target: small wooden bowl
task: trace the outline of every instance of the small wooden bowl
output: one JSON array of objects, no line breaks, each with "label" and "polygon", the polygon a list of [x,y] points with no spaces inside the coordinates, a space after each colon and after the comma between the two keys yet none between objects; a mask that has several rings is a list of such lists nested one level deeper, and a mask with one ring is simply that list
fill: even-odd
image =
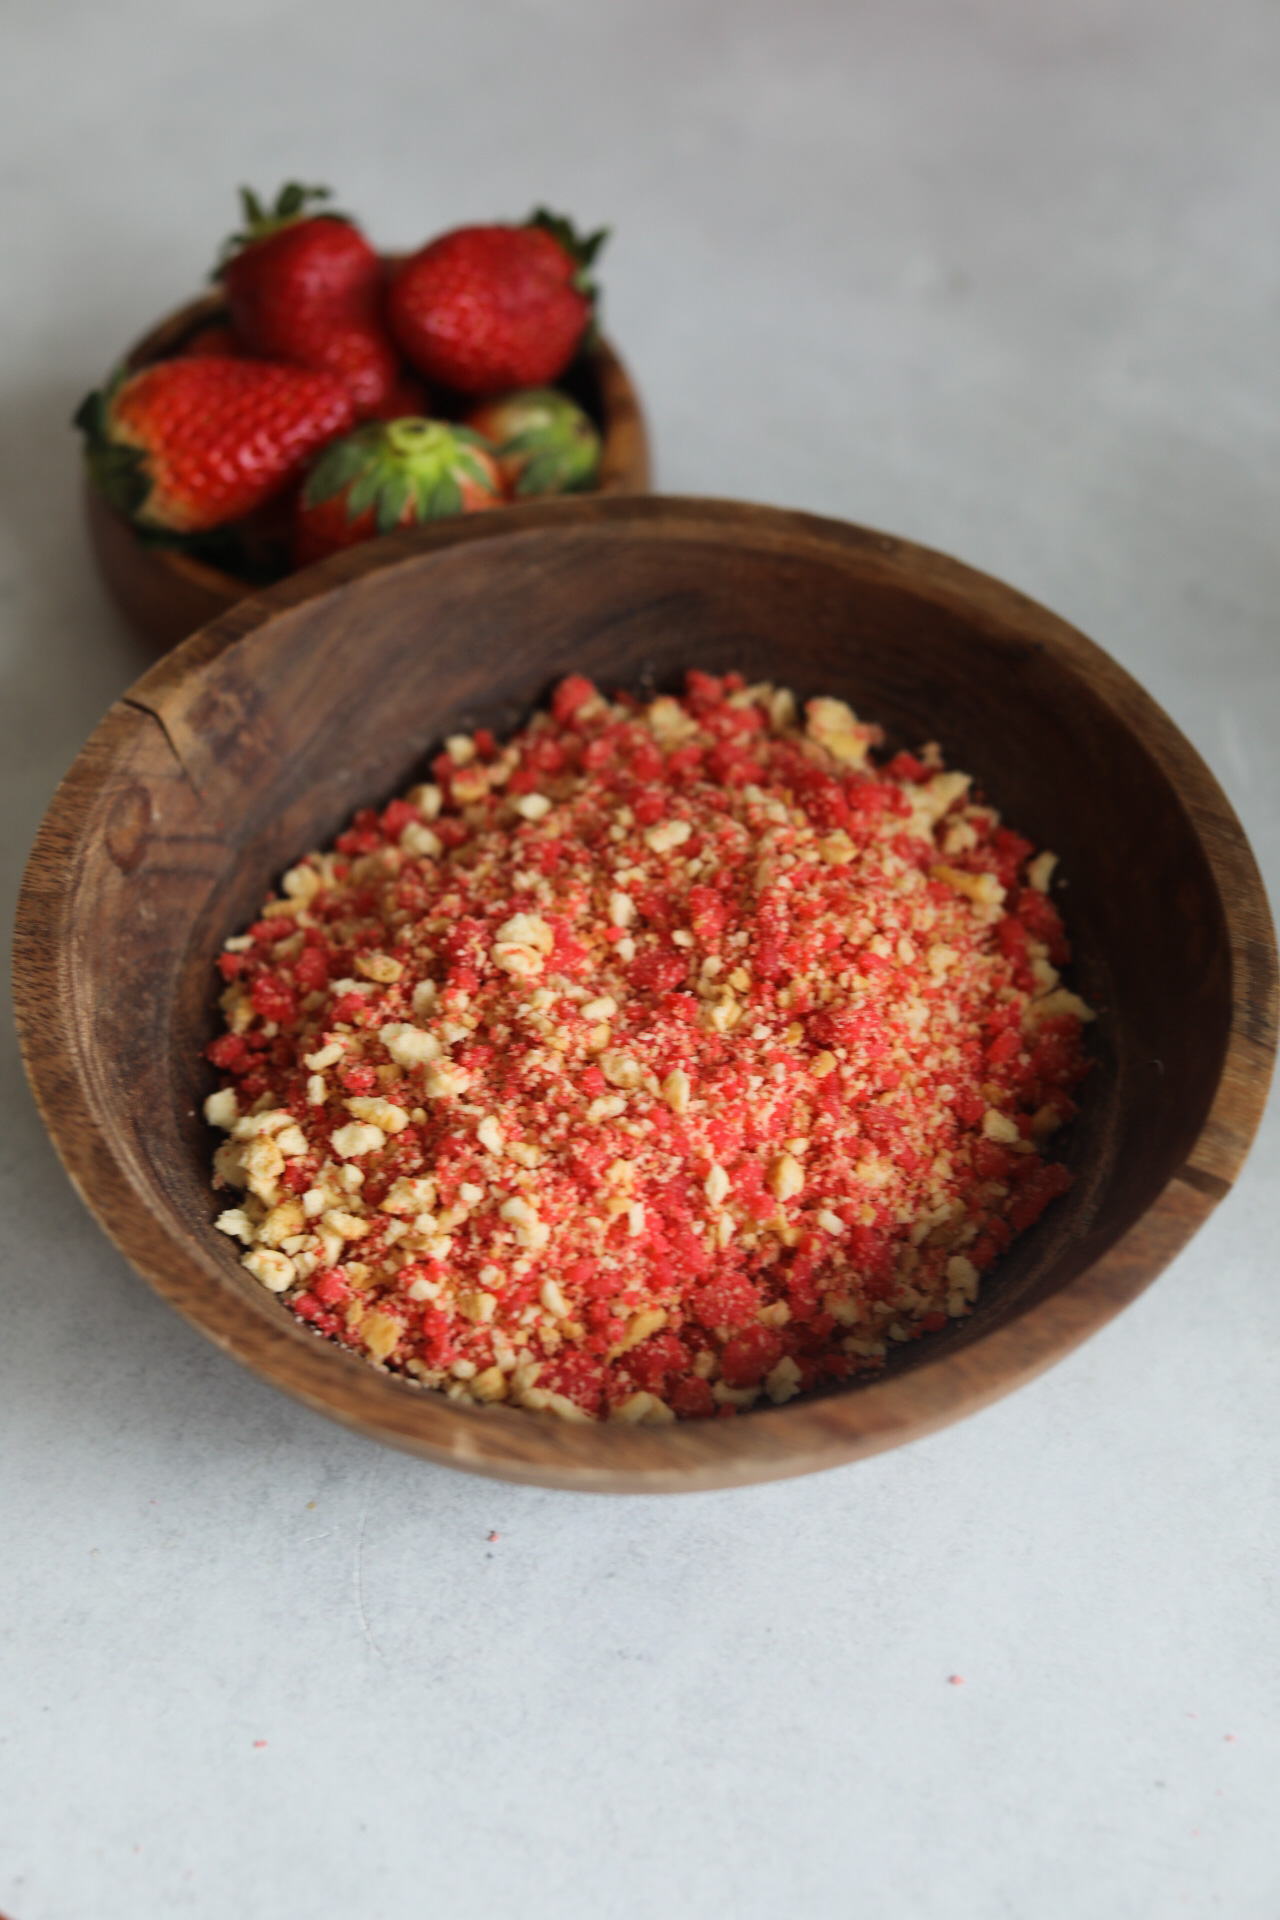
[{"label": "small wooden bowl", "polygon": [[[227,572],[186,554],[140,543],[128,521],[110,508],[87,477],[84,483],[85,512],[92,550],[113,601],[138,635],[158,653],[168,649],[255,591],[251,585]],[[603,444],[596,492],[608,495],[648,492],[651,482],[649,443],[640,399],[627,370],[608,341],[600,338],[559,381],[585,409],[601,430]],[[174,354],[197,331],[227,319],[223,295],[214,291],[180,309],[158,324],[126,354],[125,364],[131,371]]]},{"label": "small wooden bowl", "polygon": [[[442,1462],[516,1480],[580,1489],[652,1491],[730,1486],[824,1468],[923,1434],[1006,1393],[1076,1346],[1149,1284],[1232,1186],[1263,1109],[1276,1043],[1276,950],[1263,887],[1238,821],[1195,751],[1134,681],[1087,639],[1012,589],[937,554],[852,526],[758,507],[690,500],[582,498],[442,523],[357,548],[238,606],[155,666],[109,714],[76,761],[44,821],[26,874],[17,923],[16,974],[21,1041],[38,1104],[73,1180],[109,1234],[157,1290],[222,1347],[277,1385],[368,1435]],[[481,724],[506,733],[570,669],[612,686],[675,686],[690,664],[842,696],[886,725],[892,745],[940,739],[949,763],[972,772],[1009,820],[1061,855],[1078,984],[1099,1009],[1095,1065],[1066,1148],[1077,1182],[995,1270],[974,1316],[896,1353],[882,1380],[733,1419],[655,1428],[574,1425],[501,1407],[482,1409],[423,1392],[316,1338],[250,1279],[212,1223],[211,1134],[198,1115],[212,1079],[199,1054],[215,1030],[213,958],[294,856],[330,842],[354,809],[401,791],[443,734]]]}]

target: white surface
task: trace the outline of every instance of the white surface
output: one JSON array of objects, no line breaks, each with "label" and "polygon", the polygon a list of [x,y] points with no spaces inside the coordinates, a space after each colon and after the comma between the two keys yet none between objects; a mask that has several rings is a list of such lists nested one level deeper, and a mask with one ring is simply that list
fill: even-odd
[{"label": "white surface", "polygon": [[[60,1174],[5,1041],[0,1394],[0,1908],[14,1920],[521,1914],[523,1920],[810,1916],[812,1920],[1143,1920],[1181,1913],[1272,1920],[1280,1908],[1277,1496],[1280,1467],[1274,1186],[1280,1135],[1272,1119],[1235,1194],[1163,1281],[1079,1355],[998,1409],[910,1449],[818,1479],[733,1495],[623,1502],[521,1491],[434,1471],[350,1437],[254,1382],[162,1307],[107,1246]],[[327,178],[388,245],[545,199],[617,227],[607,260],[608,320],[648,395],[665,487],[776,500],[869,521],[953,551],[1047,601],[1112,650],[1166,705],[1223,779],[1274,885],[1280,863],[1277,475],[1280,13],[1266,0],[1074,0],[1069,8],[979,0],[445,4],[11,0],[0,14],[0,360],[3,863],[9,893],[52,788],[94,721],[143,664],[91,575],[78,519],[71,407],[121,344],[199,284],[241,179]]]}]

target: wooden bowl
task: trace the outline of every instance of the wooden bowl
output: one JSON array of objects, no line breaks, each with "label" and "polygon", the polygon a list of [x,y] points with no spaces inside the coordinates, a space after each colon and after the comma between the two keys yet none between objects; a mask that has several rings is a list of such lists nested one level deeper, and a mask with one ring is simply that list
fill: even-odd
[{"label": "wooden bowl", "polygon": [[[224,1349],[298,1398],[373,1437],[445,1463],[516,1480],[580,1489],[652,1491],[727,1486],[821,1469],[911,1439],[994,1400],[1076,1346],[1149,1284],[1232,1186],[1261,1114],[1275,1050],[1277,956],[1263,887],[1238,821],[1197,753],[1136,683],[1090,641],[1014,590],[940,555],[856,527],[759,507],[691,500],[583,498],[436,524],[351,550],[236,607],[153,668],[109,714],[76,761],[42,825],[21,892],[16,948],[19,1027],[34,1093],[70,1175],[106,1230],[155,1288]],[[972,1317],[896,1353],[885,1378],[743,1417],[667,1427],[575,1426],[518,1410],[460,1405],[407,1384],[316,1338],[247,1276],[212,1223],[211,1136],[198,1115],[212,1080],[199,1052],[215,1030],[213,957],[295,855],[330,841],[358,804],[378,804],[402,788],[445,733],[481,724],[505,733],[570,669],[612,685],[674,685],[689,664],[846,697],[900,746],[935,737],[1015,824],[1061,854],[1078,984],[1098,1008],[1096,1063],[1066,1149],[1077,1183],[995,1270]]]},{"label": "wooden bowl", "polygon": [[[190,555],[140,543],[128,521],[111,509],[86,477],[83,490],[86,519],[93,553],[113,601],[137,634],[157,653],[164,652],[256,590],[242,579]],[[649,445],[640,399],[627,370],[608,341],[600,339],[558,381],[597,422],[603,442],[596,492],[608,495],[647,492],[651,482]],[[127,353],[124,364],[131,370],[175,354],[195,332],[227,319],[223,295],[215,291],[181,308],[161,322]]]}]

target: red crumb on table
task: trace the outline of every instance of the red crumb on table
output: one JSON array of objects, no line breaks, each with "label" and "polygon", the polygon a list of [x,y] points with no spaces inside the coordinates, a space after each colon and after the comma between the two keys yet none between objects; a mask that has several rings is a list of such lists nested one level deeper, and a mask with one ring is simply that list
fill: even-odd
[{"label": "red crumb on table", "polygon": [[948,1675],[948,1684],[957,1687],[964,1684],[963,1676],[956,1674]]},{"label": "red crumb on table", "polygon": [[983,1275],[1071,1180],[1044,1152],[1087,1068],[1079,1035],[1093,1012],[1058,980],[1070,949],[1048,890],[1055,859],[1005,827],[932,746],[875,764],[879,732],[832,698],[797,705],[787,690],[691,671],[684,697],[605,699],[587,679],[571,675],[524,731],[504,746],[485,732],[448,739],[430,778],[381,810],[361,809],[330,852],[308,854],[219,959],[226,1030],[206,1051],[222,1078],[205,1116],[229,1135],[215,1155],[215,1187],[234,1190],[217,1226],[244,1245],[244,1266],[320,1336],[451,1398],[642,1423],[721,1416],[882,1369],[888,1351],[971,1313]]},{"label": "red crumb on table", "polygon": [[499,1541],[500,1536],[497,1531],[491,1531],[487,1537],[489,1542],[492,1543]]},{"label": "red crumb on table", "polygon": [[253,1743],[254,1749],[263,1749],[267,1747],[268,1743],[266,1739],[256,1739]]}]

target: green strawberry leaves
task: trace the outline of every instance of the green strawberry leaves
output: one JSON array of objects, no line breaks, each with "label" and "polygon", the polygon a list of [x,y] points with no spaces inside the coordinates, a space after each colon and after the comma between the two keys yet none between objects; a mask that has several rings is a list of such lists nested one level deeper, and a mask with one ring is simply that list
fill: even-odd
[{"label": "green strawberry leaves", "polygon": [[371,448],[367,463],[349,488],[346,499],[347,520],[352,521],[380,502],[384,489],[396,486],[404,477],[393,469],[389,471],[383,466],[378,457],[377,446]]},{"label": "green strawberry leaves", "polygon": [[332,189],[322,186],[307,186],[295,181],[286,183],[279,191],[274,206],[269,209],[264,207],[253,190],[245,187],[240,188],[241,203],[246,225],[252,228],[285,224],[297,218],[313,204],[332,199]]},{"label": "green strawberry leaves", "polygon": [[71,423],[85,435],[84,455],[90,478],[108,505],[126,518],[133,519],[146,503],[152,484],[145,451],[141,448],[112,443],[109,433],[109,408],[112,397],[124,374],[119,371],[105,389],[90,392],[76,410]]},{"label": "green strawberry leaves", "polygon": [[272,206],[266,206],[253,189],[242,186],[239,191],[244,227],[225,240],[210,278],[219,278],[228,261],[238,253],[285,227],[321,214],[325,218],[351,224],[351,216],[323,205],[333,197],[331,188],[321,186],[309,186],[292,180],[281,187]]},{"label": "green strawberry leaves", "polygon": [[415,483],[415,518],[419,521],[456,516],[462,511],[462,496],[457,481],[451,473],[443,472],[434,478],[423,474]]},{"label": "green strawberry leaves", "polygon": [[[394,474],[384,480],[376,490],[373,501],[376,507],[375,520],[378,533],[385,534],[392,531],[400,524],[413,490],[412,481],[407,474]],[[354,493],[347,507],[348,519],[355,518]],[[364,483],[358,482],[357,487]]]},{"label": "green strawberry leaves", "polygon": [[488,442],[479,434],[464,427],[408,417],[388,423],[372,422],[326,448],[310,471],[301,495],[303,510],[313,509],[342,496],[348,524],[372,510],[378,534],[388,533],[406,522],[406,509],[412,506],[409,523],[455,515],[464,510],[459,475],[492,490],[492,474],[472,449],[488,450]]},{"label": "green strawberry leaves", "polygon": [[340,493],[364,472],[372,458],[373,444],[379,436],[379,430],[366,427],[333,443],[322,452],[308,474],[302,493],[302,502],[305,507],[316,507]]},{"label": "green strawberry leaves", "polygon": [[589,234],[580,234],[570,218],[553,212],[544,207],[537,207],[524,224],[543,230],[556,242],[575,264],[577,269],[573,281],[574,288],[590,302],[594,312],[599,300],[599,289],[591,275],[591,269],[609,237],[612,229],[603,227]]},{"label": "green strawberry leaves", "polygon": [[601,452],[600,436],[590,419],[568,396],[554,388],[534,388],[515,393],[495,404],[486,423],[495,434],[497,455],[518,471],[514,491],[520,498],[588,490],[595,484]]},{"label": "green strawberry leaves", "polygon": [[594,452],[585,471],[575,471],[572,453],[568,450],[553,450],[531,457],[522,470],[514,490],[517,496],[524,497],[577,492],[588,490],[592,487],[596,462]]},{"label": "green strawberry leaves", "polygon": [[579,268],[585,270],[591,267],[610,236],[611,229],[603,227],[590,234],[580,235],[570,217],[551,212],[546,207],[536,207],[524,225],[543,229],[566,252]]}]

